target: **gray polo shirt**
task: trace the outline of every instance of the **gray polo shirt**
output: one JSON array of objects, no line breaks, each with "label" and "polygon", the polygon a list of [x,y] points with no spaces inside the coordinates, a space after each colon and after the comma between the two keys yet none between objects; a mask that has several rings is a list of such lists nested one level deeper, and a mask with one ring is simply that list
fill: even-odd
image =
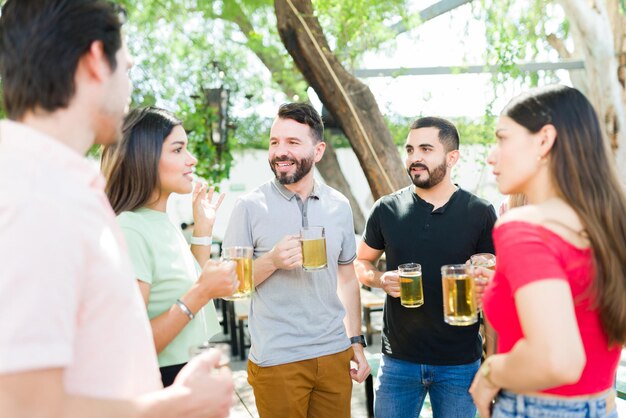
[{"label": "gray polo shirt", "polygon": [[306,272],[300,267],[293,270],[278,270],[257,287],[252,295],[249,319],[249,328],[251,339],[250,360],[261,367],[288,363],[337,353],[351,346],[343,322],[345,310],[337,295],[337,270],[339,264],[351,264],[356,257],[356,246],[351,209],[347,199],[339,192],[327,186],[316,182],[312,193],[305,202],[274,179],[251,192],[239,198],[231,215],[224,239],[223,246],[253,246],[255,259],[270,251],[277,242],[287,235],[298,235],[302,226],[325,226],[328,268],[313,272]]}]

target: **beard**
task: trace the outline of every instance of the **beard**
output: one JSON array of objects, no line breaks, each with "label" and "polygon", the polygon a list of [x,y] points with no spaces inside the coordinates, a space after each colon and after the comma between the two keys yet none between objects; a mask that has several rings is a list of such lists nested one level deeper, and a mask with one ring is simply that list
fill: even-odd
[{"label": "beard", "polygon": [[[297,183],[312,170],[314,157],[312,155],[309,157],[298,160],[286,157],[280,158],[275,158],[269,161],[270,167],[275,176],[281,184],[285,185]],[[293,174],[281,173],[277,173],[275,166],[279,162],[289,162],[293,163],[295,167],[295,171]]]},{"label": "beard", "polygon": [[[410,166],[407,170],[408,174],[412,181],[415,186],[422,189],[429,189],[435,186],[440,183],[444,179],[447,172],[447,165],[445,159],[441,164],[437,166],[432,170],[424,164],[419,163],[415,163]],[[424,178],[423,173],[413,176],[411,174],[411,168],[418,168],[416,167],[422,168],[426,170],[428,174],[428,178]]]}]

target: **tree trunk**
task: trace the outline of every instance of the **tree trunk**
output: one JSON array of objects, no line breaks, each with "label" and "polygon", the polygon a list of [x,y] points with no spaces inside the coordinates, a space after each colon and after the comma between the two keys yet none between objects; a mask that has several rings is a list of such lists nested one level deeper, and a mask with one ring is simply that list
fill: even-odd
[{"label": "tree trunk", "polygon": [[[329,141],[326,144],[326,149],[323,157],[320,162],[316,163],[316,166],[322,175],[327,184],[343,193],[342,190],[350,190],[350,187],[340,168],[336,153],[334,148]],[[346,194],[344,194],[348,199],[352,209],[354,222],[355,233],[360,234],[364,231],[365,225],[365,218],[358,202],[352,193]]]},{"label": "tree trunk", "polygon": [[317,19],[314,15],[311,0],[275,0],[274,4],[277,18],[278,30],[284,45],[307,81],[313,88],[326,108],[331,112],[349,140],[363,169],[373,195],[376,199],[409,184],[409,180],[400,157],[374,97],[368,87],[344,69],[330,49]]},{"label": "tree trunk", "polygon": [[615,152],[617,166],[622,178],[626,178],[626,120],[624,96],[624,89],[618,77],[618,62],[610,18],[604,0],[561,0],[560,2],[571,24],[576,47],[584,57],[588,83],[588,97],[593,104],[597,112],[608,141]]}]

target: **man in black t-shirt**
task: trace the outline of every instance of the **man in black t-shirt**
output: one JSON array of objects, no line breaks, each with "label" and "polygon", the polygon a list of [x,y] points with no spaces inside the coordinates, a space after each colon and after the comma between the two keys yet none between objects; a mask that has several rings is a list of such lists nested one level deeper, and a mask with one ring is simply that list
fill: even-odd
[{"label": "man in black t-shirt", "polygon": [[[476,253],[494,253],[492,230],[496,217],[494,207],[487,202],[460,188],[451,181],[451,169],[459,159],[459,137],[455,126],[447,120],[428,117],[416,120],[412,125],[405,145],[407,170],[413,185],[379,199],[372,209],[357,254],[356,268],[359,280],[365,285],[384,289],[387,294],[384,312],[382,336],[382,356],[376,389],[375,414],[376,418],[418,416],[426,394],[430,396],[434,417],[475,417],[476,410],[468,391],[474,375],[479,367],[482,345],[478,323],[468,326],[451,326],[443,321],[443,301],[440,268],[446,264],[462,264]],[[401,306],[399,278],[395,270],[403,263],[420,263],[422,268],[424,304],[416,309]],[[386,255],[387,273],[375,269],[374,264],[384,251]]]}]

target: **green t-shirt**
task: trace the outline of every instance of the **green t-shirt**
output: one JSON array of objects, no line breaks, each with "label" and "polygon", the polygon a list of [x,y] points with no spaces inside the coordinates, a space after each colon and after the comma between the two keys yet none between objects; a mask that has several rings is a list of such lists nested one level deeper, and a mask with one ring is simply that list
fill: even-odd
[{"label": "green t-shirt", "polygon": [[[200,268],[180,230],[170,220],[166,213],[144,208],[133,211],[122,212],[117,218],[124,234],[136,277],[151,286],[147,311],[150,319],[155,318],[171,308],[175,301],[188,291],[196,281],[200,273]],[[182,330],[178,335],[158,356],[159,365],[163,367],[187,362],[189,358],[189,348],[199,345],[220,331],[220,327],[213,302],[211,300]]]}]

